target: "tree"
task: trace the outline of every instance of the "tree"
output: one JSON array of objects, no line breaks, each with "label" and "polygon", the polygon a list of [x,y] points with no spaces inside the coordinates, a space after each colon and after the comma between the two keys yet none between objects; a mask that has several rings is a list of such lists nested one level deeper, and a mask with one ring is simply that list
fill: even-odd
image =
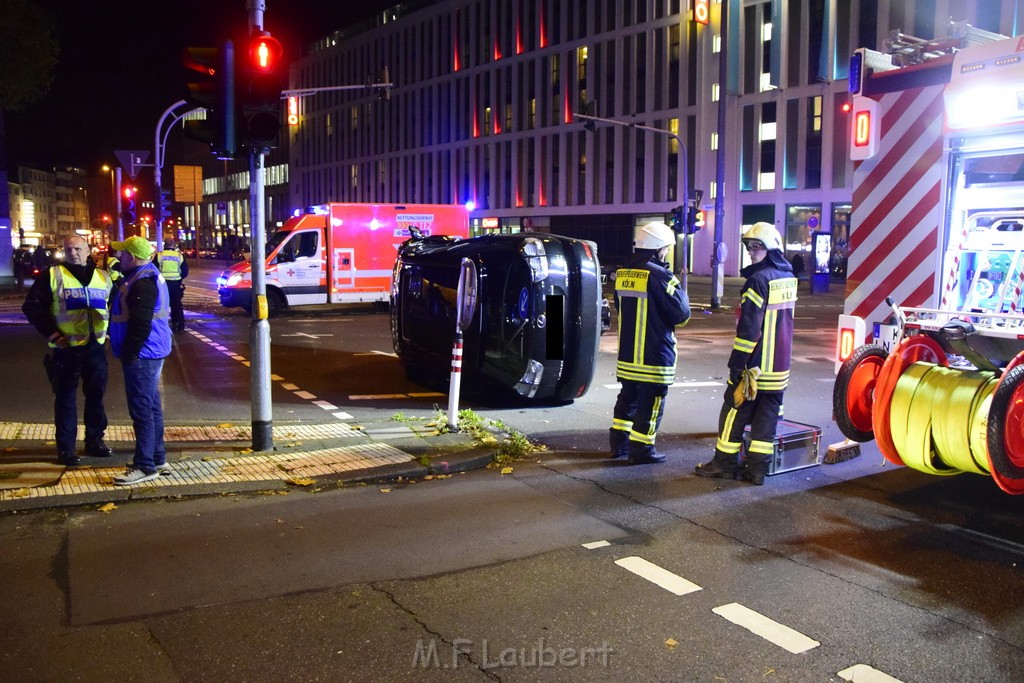
[{"label": "tree", "polygon": [[6,110],[17,111],[45,96],[50,88],[60,48],[55,37],[55,21],[52,15],[29,0],[4,0],[0,9],[0,227],[5,228],[0,245],[0,284],[12,278],[12,236],[7,178],[6,139],[5,114]]},{"label": "tree", "polygon": [[45,96],[51,84],[59,52],[59,46],[55,36],[55,20],[50,13],[27,0],[3,0],[4,9],[0,14],[0,110],[17,111]]}]

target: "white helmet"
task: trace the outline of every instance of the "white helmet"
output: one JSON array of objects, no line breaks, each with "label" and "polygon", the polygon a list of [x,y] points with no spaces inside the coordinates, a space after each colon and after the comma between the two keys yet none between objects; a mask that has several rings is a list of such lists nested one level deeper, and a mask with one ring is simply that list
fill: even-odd
[{"label": "white helmet", "polygon": [[675,233],[664,223],[660,221],[653,221],[640,226],[636,227],[634,233],[634,248],[656,250],[675,243]]},{"label": "white helmet", "polygon": [[772,224],[765,222],[757,222],[750,227],[747,232],[742,235],[741,239],[744,243],[749,240],[756,240],[762,242],[768,251],[775,250],[783,250],[783,246],[782,239],[778,231]]}]

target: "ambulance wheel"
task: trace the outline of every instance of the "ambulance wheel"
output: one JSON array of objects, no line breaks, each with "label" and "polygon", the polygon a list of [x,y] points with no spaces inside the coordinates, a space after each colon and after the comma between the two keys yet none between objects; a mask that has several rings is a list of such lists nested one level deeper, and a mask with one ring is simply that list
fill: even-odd
[{"label": "ambulance wheel", "polygon": [[841,432],[849,439],[860,442],[871,441],[874,437],[872,426],[872,410],[874,403],[874,389],[883,364],[887,355],[884,349],[877,345],[866,345],[855,349],[850,358],[842,364],[837,376],[833,392],[833,415]]},{"label": "ambulance wheel", "polygon": [[987,435],[987,450],[992,476],[1004,491],[1014,494],[1024,493],[1024,366],[1016,366],[1001,377],[993,396],[988,418]]},{"label": "ambulance wheel", "polygon": [[268,317],[275,317],[284,312],[287,308],[287,302],[282,294],[278,290],[269,288],[268,287],[266,297],[267,297]]}]

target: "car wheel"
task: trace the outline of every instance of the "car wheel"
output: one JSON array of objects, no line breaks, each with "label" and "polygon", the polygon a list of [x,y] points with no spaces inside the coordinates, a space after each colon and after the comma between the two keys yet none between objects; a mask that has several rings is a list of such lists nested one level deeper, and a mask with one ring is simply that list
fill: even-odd
[{"label": "car wheel", "polygon": [[841,366],[835,382],[833,393],[833,415],[842,434],[853,441],[864,442],[874,439],[874,433],[872,427],[872,413],[875,385],[887,354],[880,345],[865,345],[856,349],[850,357]]},{"label": "car wheel", "polygon": [[275,317],[283,313],[287,308],[287,302],[281,292],[275,289],[268,289],[266,294],[267,298],[268,317]]}]

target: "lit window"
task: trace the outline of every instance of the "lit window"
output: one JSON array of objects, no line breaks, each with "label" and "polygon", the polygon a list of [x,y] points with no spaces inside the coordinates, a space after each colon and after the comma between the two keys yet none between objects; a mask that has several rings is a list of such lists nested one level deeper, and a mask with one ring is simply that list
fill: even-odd
[{"label": "lit window", "polygon": [[717,131],[716,133],[712,133],[711,138],[710,148],[713,152],[718,149],[718,141],[719,137]]},{"label": "lit window", "polygon": [[776,122],[763,122],[760,127],[760,136],[759,141],[763,142],[776,139]]},{"label": "lit window", "polygon": [[775,173],[773,172],[759,174],[759,180],[758,189],[762,191],[770,191],[775,189]]},{"label": "lit window", "polygon": [[770,22],[766,22],[762,28],[762,42],[770,42],[772,38],[772,25]]},{"label": "lit window", "polygon": [[712,44],[712,53],[715,54],[721,52],[721,43],[722,43],[720,34],[713,35]]},{"label": "lit window", "polygon": [[712,102],[718,102],[720,95],[720,88],[718,83],[714,83],[712,86],[711,98]]}]

